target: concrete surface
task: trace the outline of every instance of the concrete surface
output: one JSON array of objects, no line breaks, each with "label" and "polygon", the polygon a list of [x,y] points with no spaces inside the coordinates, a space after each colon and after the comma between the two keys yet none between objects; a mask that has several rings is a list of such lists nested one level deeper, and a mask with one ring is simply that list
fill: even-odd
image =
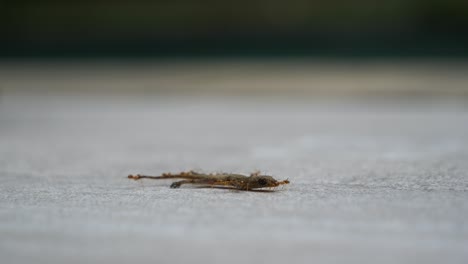
[{"label": "concrete surface", "polygon": [[[311,100],[268,98],[249,99],[238,97],[157,97],[13,96],[3,95],[0,99],[0,255],[3,263],[334,263],[468,263],[468,103],[457,100]],[[292,184],[274,193],[242,192],[216,189],[168,188],[171,181],[131,181],[125,178],[130,173],[154,174],[188,169],[250,173],[258,169],[282,179],[289,178]]]}]

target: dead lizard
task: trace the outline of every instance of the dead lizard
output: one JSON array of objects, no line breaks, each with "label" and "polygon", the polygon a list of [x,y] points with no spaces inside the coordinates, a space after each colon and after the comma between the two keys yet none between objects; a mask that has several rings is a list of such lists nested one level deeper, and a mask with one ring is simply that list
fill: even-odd
[{"label": "dead lizard", "polygon": [[246,191],[264,188],[272,188],[280,186],[280,185],[289,184],[289,180],[277,181],[273,177],[265,175],[260,175],[260,172],[253,173],[249,176],[238,174],[223,173],[219,174],[205,174],[192,171],[182,172],[176,174],[164,173],[160,176],[150,176],[137,174],[135,175],[128,175],[129,179],[139,180],[144,178],[151,179],[174,179],[178,178],[184,180],[173,182],[170,186],[170,188],[178,188],[183,184],[194,184],[213,187],[226,187],[241,190],[246,190]]}]

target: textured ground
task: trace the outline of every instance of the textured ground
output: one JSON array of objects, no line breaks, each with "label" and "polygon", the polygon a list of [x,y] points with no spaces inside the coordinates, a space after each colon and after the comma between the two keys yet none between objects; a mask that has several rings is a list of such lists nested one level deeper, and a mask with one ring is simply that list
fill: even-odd
[{"label": "textured ground", "polygon": [[[0,253],[3,263],[80,263],[89,262],[112,263],[175,263],[184,261],[192,263],[310,263],[331,262],[354,263],[468,263],[468,103],[454,100],[317,100],[204,97],[142,97],[4,96],[0,100]],[[214,189],[168,188],[170,181],[131,181],[125,178],[130,173],[155,173],[195,169],[206,171],[250,172],[259,169],[280,179],[289,178],[292,184],[275,193],[240,192]]]}]

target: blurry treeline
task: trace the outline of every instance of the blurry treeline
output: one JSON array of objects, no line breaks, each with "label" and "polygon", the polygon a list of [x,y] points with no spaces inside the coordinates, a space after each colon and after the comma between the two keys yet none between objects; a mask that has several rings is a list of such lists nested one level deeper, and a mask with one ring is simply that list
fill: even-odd
[{"label": "blurry treeline", "polygon": [[280,1],[252,0],[223,1],[215,0],[171,0],[147,1],[139,0],[127,1],[103,0],[85,1],[71,0],[67,1],[33,0],[3,0],[0,4],[1,56],[139,56],[256,55],[382,56],[468,56],[468,1],[458,0],[355,0],[351,1],[319,0],[315,1],[301,0]]}]

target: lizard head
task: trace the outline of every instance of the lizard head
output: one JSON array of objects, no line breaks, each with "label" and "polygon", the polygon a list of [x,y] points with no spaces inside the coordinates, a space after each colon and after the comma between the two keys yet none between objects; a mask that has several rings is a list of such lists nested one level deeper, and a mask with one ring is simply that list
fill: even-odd
[{"label": "lizard head", "polygon": [[289,184],[289,180],[279,181],[270,176],[263,175],[259,175],[257,176],[253,176],[249,177],[248,186],[247,184],[247,189],[251,190],[252,189],[266,188],[273,187],[277,187],[280,185],[285,184]]}]

